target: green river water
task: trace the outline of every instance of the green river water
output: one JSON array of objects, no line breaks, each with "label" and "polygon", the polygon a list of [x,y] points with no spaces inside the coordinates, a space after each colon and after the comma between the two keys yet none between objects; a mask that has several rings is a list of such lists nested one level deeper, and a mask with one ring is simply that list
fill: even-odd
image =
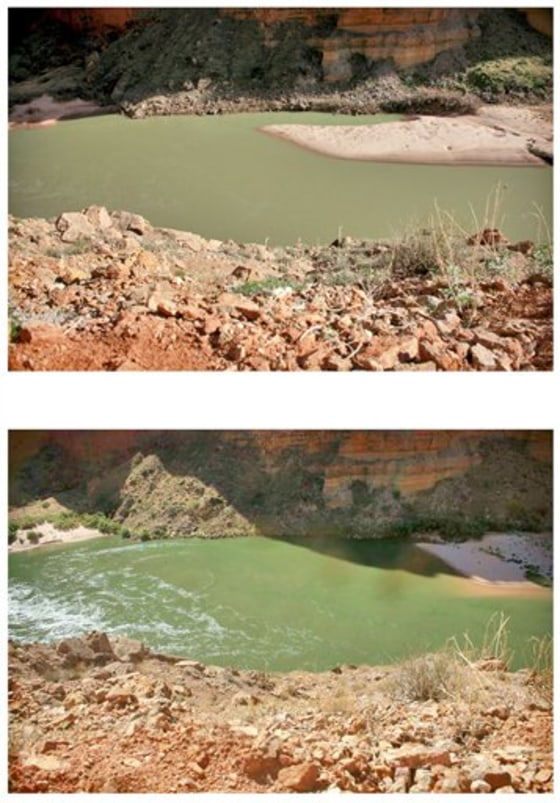
[{"label": "green river water", "polygon": [[393,541],[291,542],[261,538],[210,540],[161,541],[131,544],[112,536],[71,545],[47,547],[9,555],[9,635],[18,640],[50,641],[96,629],[143,639],[151,648],[216,664],[265,670],[326,669],[340,663],[385,663],[442,646],[446,638],[467,631],[477,640],[493,612],[502,611],[510,617],[516,666],[525,665],[530,637],[552,632],[552,594],[531,597],[489,596],[474,592],[466,580],[453,575],[445,565],[412,546]]},{"label": "green river water", "polygon": [[511,239],[542,239],[545,233],[539,215],[550,224],[552,201],[552,169],[544,167],[482,167],[381,164],[324,157],[257,131],[261,125],[287,123],[364,125],[391,119],[386,116],[360,117],[312,113],[264,113],[201,117],[193,116],[160,117],[134,121],[115,115],[63,122],[49,128],[10,131],[9,136],[9,210],[13,215],[48,217],[94,204],[141,213],[155,225],[191,231],[213,238],[286,245],[297,242],[328,243],[340,234],[366,238],[393,237],[410,230],[412,225],[427,225],[437,206],[453,215],[471,233],[484,226],[487,201],[500,186],[503,200],[496,222]]}]

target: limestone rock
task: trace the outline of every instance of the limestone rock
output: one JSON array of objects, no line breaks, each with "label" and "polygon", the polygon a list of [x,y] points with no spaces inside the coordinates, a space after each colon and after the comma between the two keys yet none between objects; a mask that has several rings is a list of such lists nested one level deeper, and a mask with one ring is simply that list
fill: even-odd
[{"label": "limestone rock", "polygon": [[405,745],[386,756],[388,761],[398,767],[414,768],[425,767],[429,767],[435,765],[449,766],[451,762],[450,755],[447,750],[429,749],[422,745]]},{"label": "limestone rock", "polygon": [[92,663],[95,656],[94,651],[82,639],[76,638],[69,638],[59,642],[57,649],[57,653],[63,657],[63,665],[67,667],[72,667],[76,666],[80,663]]},{"label": "limestone rock", "polygon": [[496,358],[492,351],[491,351],[479,342],[470,348],[470,353],[474,367],[480,370],[495,370],[497,363]]},{"label": "limestone rock", "polygon": [[482,779],[478,779],[471,782],[470,791],[473,793],[492,793],[492,786]]},{"label": "limestone rock", "polygon": [[141,641],[124,637],[120,637],[114,640],[112,645],[114,654],[122,661],[135,663],[140,661],[147,656],[149,652]]},{"label": "limestone rock", "polygon": [[113,227],[113,221],[106,207],[93,205],[86,208],[83,213],[88,222],[97,230],[103,231]]},{"label": "limestone rock", "polygon": [[122,231],[125,232],[129,231],[141,236],[146,234],[152,230],[152,227],[147,220],[140,215],[126,211],[114,211],[111,215],[112,222]]},{"label": "limestone rock", "polygon": [[94,236],[95,230],[93,226],[84,214],[79,212],[65,212],[59,216],[56,222],[56,228],[61,234],[61,239],[65,242],[72,243],[82,239],[90,239]]}]

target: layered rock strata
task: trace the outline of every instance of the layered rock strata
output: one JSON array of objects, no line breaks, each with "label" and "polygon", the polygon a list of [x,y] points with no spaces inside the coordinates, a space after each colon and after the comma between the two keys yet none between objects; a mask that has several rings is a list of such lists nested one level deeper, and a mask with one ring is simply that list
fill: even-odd
[{"label": "layered rock strata", "polygon": [[271,535],[329,533],[372,538],[386,533],[399,522],[427,523],[436,528],[477,519],[494,525],[545,528],[551,527],[551,432],[539,431],[330,431],[102,432],[12,432],[10,440],[11,476],[11,504],[17,508],[36,500],[55,497],[61,505],[78,502],[81,509],[107,509],[121,522],[137,531],[151,527],[155,534],[178,536],[222,536],[255,532]]}]

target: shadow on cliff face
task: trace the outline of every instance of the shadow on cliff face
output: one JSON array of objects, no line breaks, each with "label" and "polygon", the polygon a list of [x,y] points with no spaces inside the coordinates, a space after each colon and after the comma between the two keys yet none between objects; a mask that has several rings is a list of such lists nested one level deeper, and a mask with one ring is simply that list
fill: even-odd
[{"label": "shadow on cliff face", "polygon": [[[112,103],[138,103],[151,96],[185,92],[193,94],[193,101],[210,86],[220,96],[275,94],[293,90],[308,93],[330,87],[324,80],[323,60],[338,48],[343,52],[356,49],[348,63],[350,74],[337,87],[348,88],[365,81],[377,80],[381,74],[399,73],[412,82],[428,83],[441,79],[463,80],[472,66],[494,59],[523,59],[530,56],[551,63],[551,40],[530,27],[523,15],[512,9],[489,9],[481,11],[475,24],[471,19],[472,13],[465,13],[462,23],[456,19],[442,23],[444,29],[451,24],[478,33],[466,46],[444,50],[431,62],[409,69],[397,70],[390,57],[380,61],[371,60],[362,53],[352,33],[339,30],[336,24],[336,9],[318,10],[316,24],[307,24],[296,18],[263,26],[257,18],[237,19],[219,8],[163,9],[138,9],[136,18],[121,32],[116,29],[80,30],[64,24],[43,10],[10,9],[10,81],[22,81],[54,67],[80,62],[84,65],[82,82],[76,82],[74,89],[83,95]],[[387,30],[387,53],[402,38],[408,42],[426,35],[411,23],[409,30]],[[469,87],[473,90],[491,88],[475,84]],[[452,11],[460,17],[461,8]]]},{"label": "shadow on cliff face", "polygon": [[[540,530],[551,528],[551,465],[545,459],[536,459],[524,438],[506,433],[439,433],[450,441],[436,453],[446,466],[469,453],[477,457],[470,469],[438,481],[415,494],[402,495],[396,488],[372,488],[365,482],[351,481],[345,504],[333,508],[326,497],[325,483],[330,466],[339,478],[341,470],[353,471],[343,458],[350,432],[225,432],[209,431],[115,432],[10,432],[10,505],[35,520],[69,513],[103,513],[141,539],[164,537],[221,537],[251,535],[279,538],[293,544],[366,566],[403,567],[420,574],[445,570],[406,541],[411,535],[438,532],[450,541],[482,534],[490,528]],[[421,454],[415,456],[412,432],[384,433],[393,439],[393,450],[407,445],[408,457],[397,469],[394,456],[386,455],[394,477],[420,459],[420,472],[434,470]],[[538,444],[545,452],[550,443],[546,438]]]}]

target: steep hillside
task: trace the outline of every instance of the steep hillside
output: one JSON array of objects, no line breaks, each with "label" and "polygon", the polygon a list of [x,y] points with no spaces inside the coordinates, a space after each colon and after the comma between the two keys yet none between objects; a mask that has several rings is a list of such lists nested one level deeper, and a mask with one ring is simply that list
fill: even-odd
[{"label": "steep hillside", "polygon": [[11,471],[10,490],[11,518],[15,522],[101,512],[126,529],[144,537],[218,537],[254,533],[276,536],[323,534],[364,537],[438,531],[451,538],[492,528],[548,529],[551,525],[551,436],[549,432],[399,431],[131,432],[61,432],[12,432],[10,440]]},{"label": "steep hillside", "polygon": [[228,102],[244,107],[275,102],[292,109],[316,100],[336,108],[350,99],[337,97],[340,90],[352,93],[351,109],[359,113],[414,98],[424,103],[420,90],[427,90],[432,99],[450,90],[457,105],[468,91],[488,99],[495,97],[550,99],[552,86],[551,14],[497,9],[426,8],[202,9],[120,9],[86,9],[12,10],[10,17],[10,103],[19,103],[47,92],[58,97],[82,96],[118,104],[132,115],[228,111]]}]

